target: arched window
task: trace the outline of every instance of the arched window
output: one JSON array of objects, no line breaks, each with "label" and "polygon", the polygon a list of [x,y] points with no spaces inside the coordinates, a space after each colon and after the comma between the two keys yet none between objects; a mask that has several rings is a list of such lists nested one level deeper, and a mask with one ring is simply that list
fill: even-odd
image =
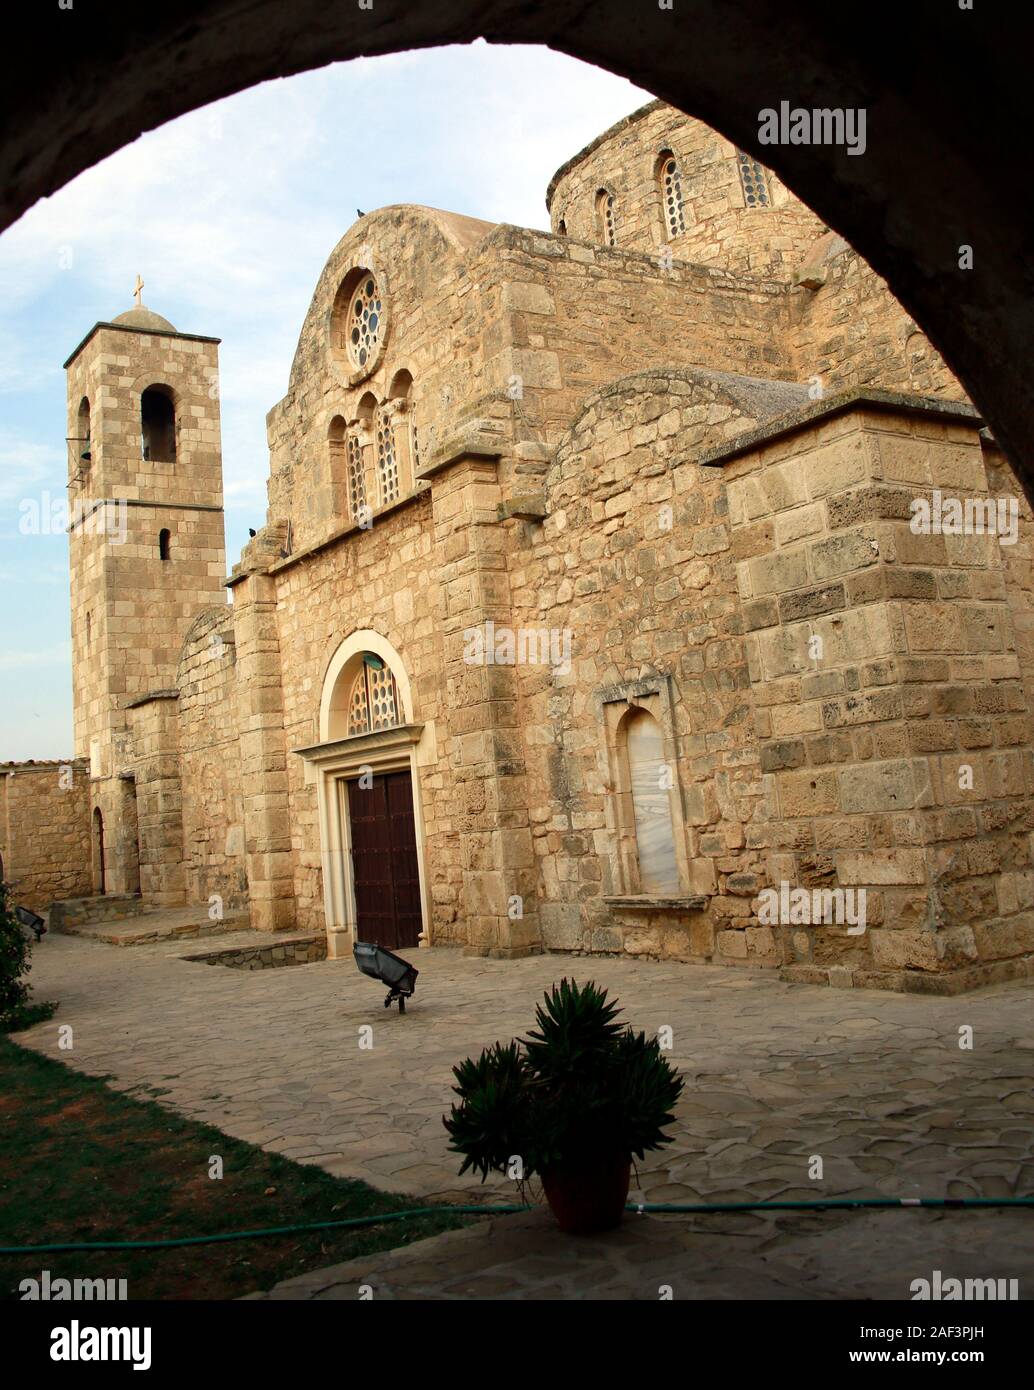
[{"label": "arched window", "polygon": [[91,612],[87,610],[85,617],[85,628],[86,644],[88,648],[91,645],[92,639],[92,619]]},{"label": "arched window", "polygon": [[162,561],[166,561],[170,559],[171,534],[169,529],[162,529],[159,533],[159,557]]},{"label": "arched window", "polygon": [[599,189],[596,195],[595,202],[598,234],[601,241],[608,247],[614,247],[616,243],[616,229],[614,209],[614,196],[606,189]]},{"label": "arched window", "polygon": [[685,222],[681,171],[672,151],[666,150],[659,155],[656,173],[661,198],[667,237],[671,239],[685,234]]},{"label": "arched window", "polygon": [[[344,418],[338,414],[331,421],[328,432],[328,447],[333,511],[335,516],[354,516],[352,477],[352,441],[348,434]],[[363,478],[360,470],[360,483]]]},{"label": "arched window", "polygon": [[84,395],[79,406],[77,416],[77,437],[78,455],[80,462],[88,467],[91,460],[91,410],[88,398]]},{"label": "arched window", "polygon": [[401,705],[394,677],[390,669],[382,659],[369,652],[364,652],[357,672],[353,679],[348,701],[347,737],[397,727],[401,722]]},{"label": "arched window", "polygon": [[348,497],[349,513],[353,521],[363,521],[368,509],[367,503],[364,460],[362,447],[357,434],[353,431],[348,436],[347,442],[348,476]]},{"label": "arched window", "polygon": [[376,460],[379,500],[379,506],[384,507],[397,500],[400,495],[400,484],[399,467],[395,444],[391,406],[382,405],[376,415]]},{"label": "arched window", "polygon": [[93,890],[95,894],[104,894],[106,889],[104,826],[102,811],[96,806],[93,812],[93,833],[92,837],[93,859]]},{"label": "arched window", "polygon": [[769,206],[770,201],[768,184],[765,170],[748,152],[737,151],[739,169],[745,205],[749,207]]},{"label": "arched window", "polygon": [[557,233],[560,236],[567,236],[567,226],[565,218],[560,218],[558,222]]},{"label": "arched window", "polygon": [[407,369],[400,369],[392,380],[388,395],[388,405],[394,410],[396,419],[394,439],[399,468],[400,486],[403,490],[412,490],[419,465],[419,445],[413,397],[413,377]]},{"label": "arched window", "polygon": [[176,428],[175,407],[171,389],[161,385],[155,385],[143,390],[141,397],[141,438],[143,459],[155,462],[176,462]]},{"label": "arched window", "polygon": [[639,872],[639,892],[653,896],[677,896],[680,890],[670,799],[671,769],[664,757],[662,730],[656,719],[644,709],[633,709],[624,721],[623,730]]}]

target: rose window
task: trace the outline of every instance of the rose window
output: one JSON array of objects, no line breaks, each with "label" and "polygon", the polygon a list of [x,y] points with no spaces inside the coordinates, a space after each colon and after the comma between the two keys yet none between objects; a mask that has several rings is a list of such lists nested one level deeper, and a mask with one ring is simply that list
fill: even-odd
[{"label": "rose window", "polygon": [[348,350],[353,364],[361,370],[371,362],[380,340],[382,328],[382,304],[378,287],[372,275],[365,275],[357,284],[352,294],[347,331]]}]

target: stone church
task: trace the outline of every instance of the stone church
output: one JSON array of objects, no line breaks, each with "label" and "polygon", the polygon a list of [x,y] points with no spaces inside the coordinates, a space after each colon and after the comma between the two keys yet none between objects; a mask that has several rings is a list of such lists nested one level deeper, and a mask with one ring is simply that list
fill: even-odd
[{"label": "stone church", "polygon": [[[396,948],[451,946],[503,959],[542,951],[620,954],[775,970],[788,980],[949,993],[1034,969],[1034,760],[1032,754],[1034,603],[1029,514],[1006,461],[952,374],[882,281],[764,167],[704,125],[654,101],[603,134],[556,171],[546,193],[550,233],[404,204],[361,216],[334,249],[313,292],[284,397],[268,413],[268,516],[226,578],[216,337],[182,331],[141,304],[91,329],[67,361],[75,725],[74,793],[54,798],[57,764],[5,765],[4,852],[25,901],[73,895],[54,864],[81,851],[86,893],[137,894],[150,906],[217,903],[264,931],[319,930],[336,958],[360,938]],[[47,862],[13,846],[13,824],[39,820]]]}]

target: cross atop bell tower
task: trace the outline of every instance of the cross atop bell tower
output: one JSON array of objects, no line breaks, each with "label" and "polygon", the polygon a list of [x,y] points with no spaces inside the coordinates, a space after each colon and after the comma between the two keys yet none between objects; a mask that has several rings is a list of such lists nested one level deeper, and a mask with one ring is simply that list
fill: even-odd
[{"label": "cross atop bell tower", "polygon": [[141,298],[144,282],[137,272],[136,279],[136,283],[133,291],[137,307],[143,307]]}]

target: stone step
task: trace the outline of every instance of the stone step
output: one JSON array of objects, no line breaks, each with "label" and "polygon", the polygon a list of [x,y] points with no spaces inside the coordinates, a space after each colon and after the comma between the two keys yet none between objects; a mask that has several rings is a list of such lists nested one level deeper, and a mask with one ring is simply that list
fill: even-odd
[{"label": "stone step", "polygon": [[251,925],[247,909],[239,909],[218,920],[210,920],[206,904],[186,907],[158,909],[152,908],[105,920],[63,920],[53,929],[61,933],[117,946],[148,945],[171,940],[216,937],[236,932],[250,931]]},{"label": "stone step", "polygon": [[141,915],[144,910],[143,901],[139,894],[108,894],[75,899],[57,900],[52,903],[49,912],[49,928],[56,932],[64,932],[76,927],[92,923],[124,919]]}]

